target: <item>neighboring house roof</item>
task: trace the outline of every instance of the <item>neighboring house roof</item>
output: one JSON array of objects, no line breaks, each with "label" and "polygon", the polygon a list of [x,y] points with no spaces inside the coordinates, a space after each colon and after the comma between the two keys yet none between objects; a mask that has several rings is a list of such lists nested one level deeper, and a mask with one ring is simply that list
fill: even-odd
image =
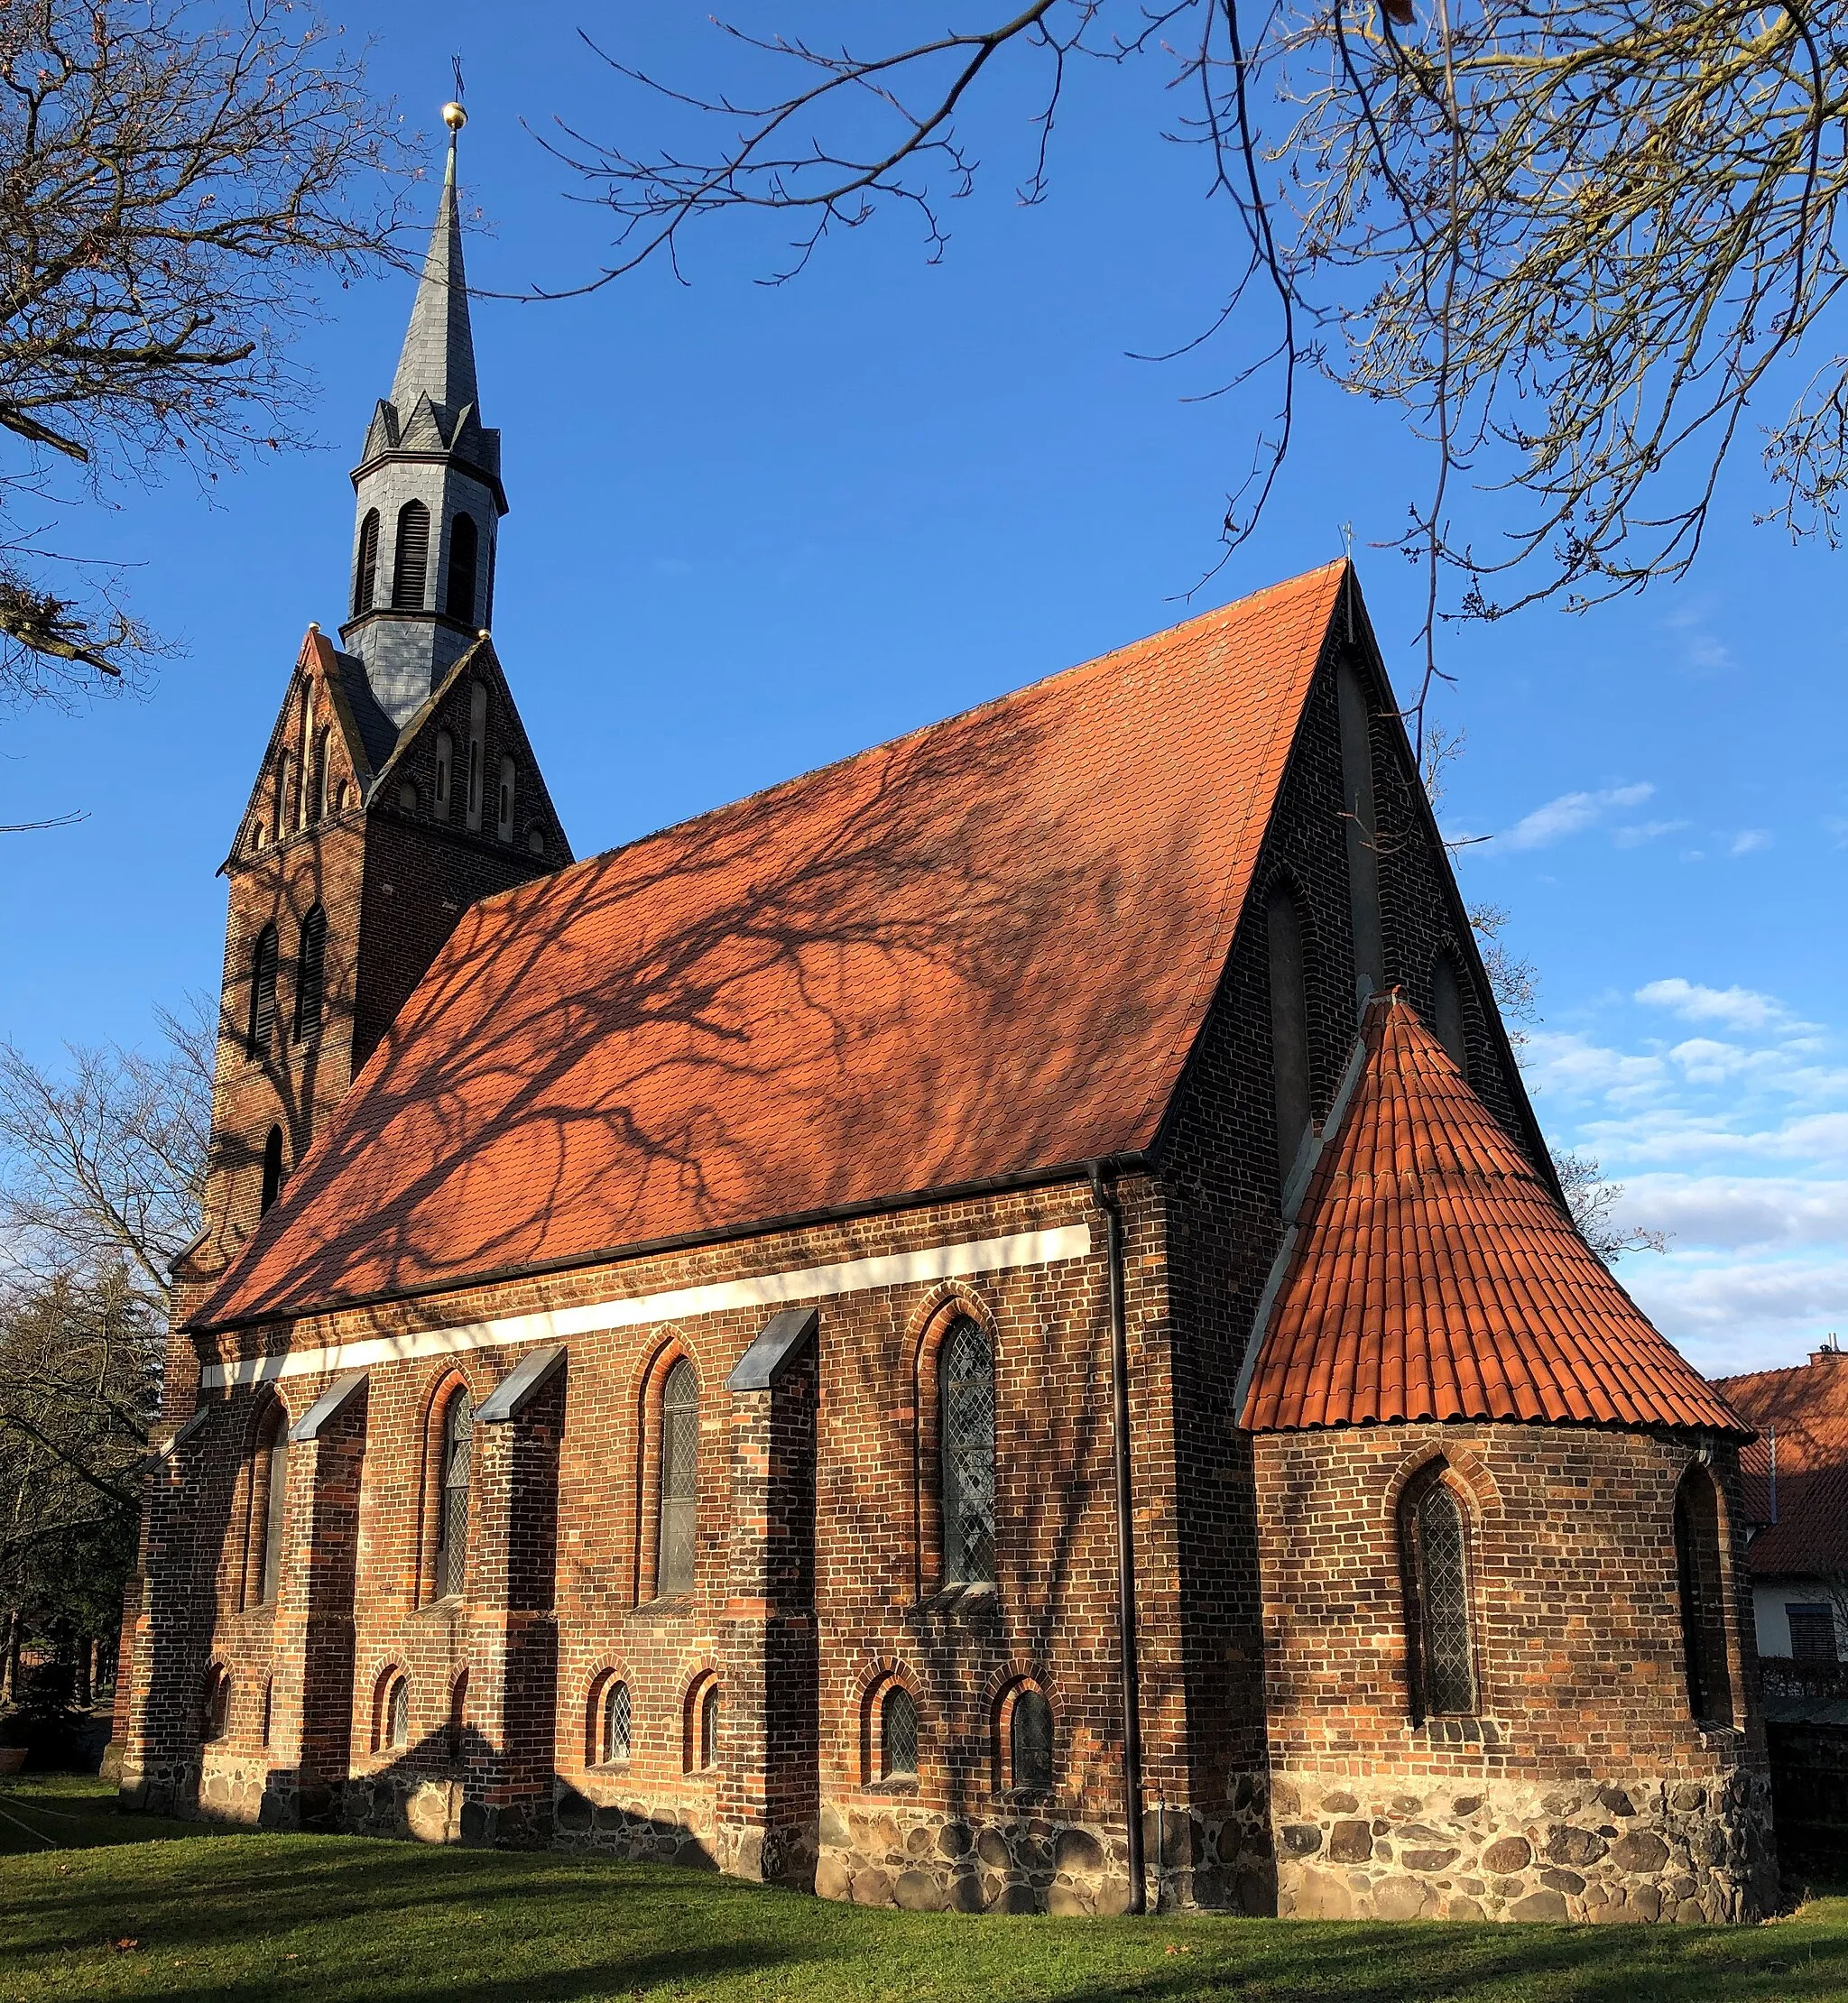
[{"label": "neighboring house roof", "polygon": [[1338,1104],[1280,1259],[1280,1281],[1252,1336],[1259,1343],[1240,1423],[1256,1431],[1400,1421],[1502,1420],[1659,1426],[1744,1434],[1751,1429],[1653,1327],[1580,1237],[1553,1195],[1397,990],[1369,1005],[1344,1107]]},{"label": "neighboring house roof", "polygon": [[[1823,1349],[1805,1365],[1717,1380],[1714,1388],[1757,1427],[1760,1436],[1743,1456],[1746,1515],[1760,1527],[1748,1547],[1751,1567],[1760,1576],[1848,1576],[1848,1354]],[[1773,1511],[1769,1480],[1774,1440],[1776,1461],[1776,1508]]]},{"label": "neighboring house roof", "polygon": [[195,1326],[261,1319],[839,1208],[864,1207],[1149,1147],[1219,981],[1347,566],[1338,562],[892,743],[472,907]]}]

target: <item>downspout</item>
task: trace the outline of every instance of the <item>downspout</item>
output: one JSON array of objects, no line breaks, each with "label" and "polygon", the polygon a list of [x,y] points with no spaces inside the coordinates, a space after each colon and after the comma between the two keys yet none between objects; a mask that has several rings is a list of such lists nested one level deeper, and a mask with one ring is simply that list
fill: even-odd
[{"label": "downspout", "polygon": [[1108,1301],[1110,1323],[1121,1693],[1123,1749],[1123,1786],[1130,1913],[1141,1915],[1146,1909],[1142,1752],[1136,1619],[1129,1389],[1123,1270],[1123,1227],[1121,1205],[1103,1179],[1103,1164],[1095,1159],[1087,1165],[1093,1197],[1105,1217]]}]

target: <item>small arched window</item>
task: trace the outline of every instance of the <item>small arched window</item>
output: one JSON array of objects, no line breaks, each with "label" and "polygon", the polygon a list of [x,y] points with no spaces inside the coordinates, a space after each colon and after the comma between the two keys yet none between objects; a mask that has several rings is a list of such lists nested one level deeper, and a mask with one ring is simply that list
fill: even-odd
[{"label": "small arched window", "polygon": [[483,822],[483,799],[485,722],[487,710],[487,692],[484,684],[476,682],[471,685],[469,726],[466,778],[466,805],[467,825],[470,831],[479,831]]},{"label": "small arched window", "polygon": [[283,1160],[283,1137],[280,1124],[273,1124],[266,1136],[263,1157],[260,1197],[260,1215],[266,1214],[279,1196],[284,1177]]},{"label": "small arched window", "polygon": [[504,757],[501,761],[497,808],[497,835],[502,842],[511,842],[513,833],[515,783],[515,766],[513,758]]},{"label": "small arched window", "polygon": [[380,515],[376,509],[367,511],[360,525],[356,555],[352,608],[356,616],[372,610],[375,605],[380,533]]},{"label": "small arched window", "polygon": [[248,1599],[258,1604],[273,1604],[280,1590],[283,1560],[287,1481],[288,1417],[279,1399],[272,1397],[257,1432],[248,1472],[249,1514],[246,1545],[250,1562]]},{"label": "small arched window", "polygon": [[457,514],[451,523],[445,608],[449,616],[469,624],[474,624],[478,558],[478,531],[473,517],[465,512]]},{"label": "small arched window", "polygon": [[1280,886],[1271,890],[1267,901],[1267,918],[1272,1059],[1277,1148],[1280,1179],[1286,1183],[1297,1160],[1312,1115],[1306,967],[1301,912],[1295,896]]},{"label": "small arched window", "polygon": [[412,500],[405,503],[398,514],[391,603],[394,609],[421,610],[425,607],[428,580],[430,516],[428,509],[421,501]]},{"label": "small arched window", "polygon": [[202,1738],[208,1743],[222,1740],[227,1736],[230,1727],[233,1690],[232,1679],[228,1670],[219,1664],[208,1669],[202,1697]]},{"label": "small arched window", "polygon": [[1011,1786],[1015,1789],[1040,1792],[1051,1789],[1053,1779],[1052,1716],[1048,1700],[1040,1691],[1029,1689],[1021,1691],[1012,1705],[1009,1723],[1009,1760]]},{"label": "small arched window", "polygon": [[1431,968],[1432,1008],[1431,1029],[1440,1044],[1466,1075],[1467,1053],[1463,988],[1455,960],[1447,949],[1439,953]]},{"label": "small arched window", "polygon": [[706,1684],[699,1695],[697,1716],[697,1768],[703,1772],[716,1768],[718,1762],[718,1743],[721,1692],[715,1677]]},{"label": "small arched window", "polygon": [[1689,1467],[1677,1491],[1674,1514],[1674,1534],[1686,1693],[1691,1717],[1705,1726],[1732,1726],[1734,1717],[1725,1621],[1721,1518],[1715,1485],[1705,1469],[1696,1463]]},{"label": "small arched window", "polygon": [[454,738],[448,730],[439,730],[436,739],[436,776],[434,792],[434,810],[437,819],[446,821],[449,818],[454,771]]},{"label": "small arched window", "polygon": [[465,1587],[474,1426],[473,1401],[467,1389],[457,1389],[443,1410],[440,1443],[436,1552],[436,1589],[439,1599],[460,1595]]},{"label": "small arched window", "polygon": [[293,1034],[297,1042],[310,1042],[319,1035],[322,1021],[327,918],[324,908],[317,902],[304,917],[301,927],[298,961]]},{"label": "small arched window", "polygon": [[656,1592],[662,1599],[691,1592],[694,1583],[696,1550],[698,1425],[698,1386],[692,1362],[684,1356],[675,1361],[667,1373],[662,1389],[659,1448],[660,1490],[658,1510]]},{"label": "small arched window", "polygon": [[1400,1506],[1400,1530],[1406,1592],[1410,1694],[1414,1718],[1474,1713],[1477,1706],[1466,1517],[1459,1494],[1444,1478],[1441,1464],[1407,1488]]},{"label": "small arched window", "polygon": [[420,800],[417,786],[412,782],[407,780],[401,782],[398,792],[398,804],[401,810],[408,814],[413,814],[418,810]]},{"label": "small arched window", "polygon": [[456,1677],[451,1686],[448,1733],[448,1753],[452,1760],[461,1758],[466,1737],[468,1673],[465,1667]]},{"label": "small arched window", "polygon": [[247,1052],[252,1057],[269,1055],[274,1026],[280,937],[275,924],[266,923],[258,935],[252,960],[247,1030]]},{"label": "small arched window", "polygon": [[916,1777],[918,1758],[918,1714],[915,1701],[909,1691],[895,1684],[887,1690],[880,1709],[880,1778],[886,1780]]},{"label": "small arched window", "polygon": [[972,1318],[959,1315],[943,1340],[938,1389],[944,1567],[947,1583],[990,1583],[994,1579],[995,1391],[993,1352],[985,1332]]},{"label": "small arched window", "polygon": [[545,835],[542,829],[539,825],[535,824],[529,828],[527,837],[527,846],[530,853],[536,857],[543,858],[546,852]]},{"label": "small arched window", "polygon": [[271,1744],[273,1718],[273,1677],[265,1680],[263,1692],[260,1721],[262,1747],[267,1748]]},{"label": "small arched window", "polygon": [[375,1749],[394,1750],[407,1748],[410,1738],[410,1704],[408,1677],[401,1672],[388,1672],[375,1740]]},{"label": "small arched window", "polygon": [[597,1755],[599,1762],[605,1765],[625,1762],[631,1758],[632,1731],[632,1699],[629,1685],[621,1679],[612,1679],[606,1686],[601,1699],[597,1740]]}]

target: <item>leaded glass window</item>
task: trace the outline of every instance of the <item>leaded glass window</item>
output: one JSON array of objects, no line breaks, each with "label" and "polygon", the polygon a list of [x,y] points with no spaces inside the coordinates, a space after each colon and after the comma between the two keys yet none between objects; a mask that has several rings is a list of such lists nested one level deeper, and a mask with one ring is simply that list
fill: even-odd
[{"label": "leaded glass window", "polygon": [[915,1702],[909,1692],[896,1685],[886,1693],[881,1707],[881,1778],[887,1779],[914,1777],[917,1771],[918,1715]]},{"label": "leaded glass window", "polygon": [[625,1762],[631,1755],[632,1701],[630,1689],[625,1682],[618,1680],[609,1685],[605,1695],[602,1712],[599,1755],[602,1763]]},{"label": "leaded glass window", "polygon": [[402,1749],[407,1746],[410,1735],[408,1680],[400,1675],[392,1682],[387,1697],[384,1742],[391,1749]]},{"label": "leaded glass window", "polygon": [[1049,1702],[1040,1692],[1027,1689],[1016,1697],[1010,1721],[1010,1760],[1012,1785],[1018,1789],[1046,1791],[1052,1786],[1052,1719]]},{"label": "leaded glass window", "polygon": [[688,1592],[694,1584],[698,1418],[698,1383],[690,1361],[682,1356],[670,1369],[663,1385],[660,1454],[661,1475],[657,1555],[657,1592],[661,1598]]},{"label": "leaded glass window", "polygon": [[1414,1502],[1410,1518],[1412,1620],[1420,1714],[1467,1714],[1476,1708],[1465,1519],[1462,1505],[1454,1491],[1441,1480],[1433,1481]]},{"label": "leaded glass window", "polygon": [[720,1692],[716,1679],[706,1685],[701,1696],[698,1712],[698,1766],[701,1770],[713,1768],[717,1762]]},{"label": "leaded glass window", "polygon": [[943,1343],[939,1380],[939,1445],[942,1476],[942,1509],[945,1577],[950,1583],[990,1582],[995,1578],[994,1525],[995,1399],[993,1352],[985,1334],[973,1319],[959,1317]]},{"label": "leaded glass window", "polygon": [[461,1594],[465,1585],[474,1422],[472,1399],[467,1390],[458,1390],[451,1398],[444,1415],[440,1469],[437,1554],[437,1594],[440,1599]]}]

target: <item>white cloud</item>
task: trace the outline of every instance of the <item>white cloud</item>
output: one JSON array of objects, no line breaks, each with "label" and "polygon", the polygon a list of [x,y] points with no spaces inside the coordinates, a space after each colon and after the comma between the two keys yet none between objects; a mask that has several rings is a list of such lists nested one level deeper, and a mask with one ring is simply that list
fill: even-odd
[{"label": "white cloud", "polygon": [[1628,848],[1642,845],[1669,833],[1679,831],[1691,824],[1684,819],[1653,821],[1620,826],[1612,830],[1612,841],[1616,846]]},{"label": "white cloud", "polygon": [[1732,656],[1727,644],[1714,632],[1708,622],[1713,601],[1704,598],[1670,614],[1665,622],[1667,628],[1681,637],[1685,666],[1710,672],[1722,670],[1732,665]]},{"label": "white cloud", "polygon": [[1771,832],[1762,828],[1741,830],[1732,839],[1728,852],[1731,855],[1737,856],[1769,849],[1774,844]]},{"label": "white cloud", "polygon": [[1737,1029],[1769,1029],[1788,1020],[1789,1011],[1775,997],[1737,985],[1722,990],[1690,982],[1681,976],[1655,981],[1636,991],[1633,998],[1638,1003],[1666,1008],[1691,1021],[1717,1023]]},{"label": "white cloud", "polygon": [[1610,808],[1637,806],[1653,796],[1655,789],[1651,783],[1642,782],[1600,791],[1577,791],[1559,796],[1523,817],[1503,838],[1506,847],[1526,850],[1545,846],[1590,827]]},{"label": "white cloud", "polygon": [[1666,1070],[1661,1059],[1654,1056],[1628,1055],[1594,1043],[1580,1033],[1538,1030],[1530,1034],[1524,1055],[1529,1084],[1576,1096],[1601,1096],[1621,1103],[1656,1090],[1665,1081]]}]

